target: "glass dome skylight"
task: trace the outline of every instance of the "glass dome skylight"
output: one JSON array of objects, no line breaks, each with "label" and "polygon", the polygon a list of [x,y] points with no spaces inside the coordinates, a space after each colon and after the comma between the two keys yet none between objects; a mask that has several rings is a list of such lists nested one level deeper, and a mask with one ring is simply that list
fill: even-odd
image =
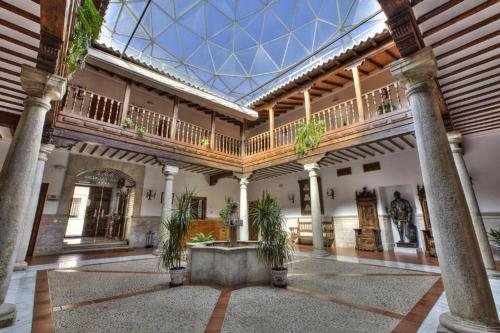
[{"label": "glass dome skylight", "polygon": [[99,42],[142,61],[207,91],[239,104],[247,104],[267,93],[275,87],[307,70],[319,62],[332,57],[385,29],[385,19],[376,0],[136,0],[110,0]]}]

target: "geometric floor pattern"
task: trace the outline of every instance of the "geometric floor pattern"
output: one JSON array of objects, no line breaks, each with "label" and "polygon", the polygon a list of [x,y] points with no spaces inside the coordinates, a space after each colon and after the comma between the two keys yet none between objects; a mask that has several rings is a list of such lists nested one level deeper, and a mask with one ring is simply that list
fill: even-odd
[{"label": "geometric floor pattern", "polygon": [[53,326],[56,332],[390,332],[398,327],[422,298],[440,282],[439,274],[316,258],[297,256],[289,266],[289,284],[287,289],[249,285],[231,289],[212,286],[187,285],[176,288],[168,288],[168,274],[160,270],[157,259],[146,259],[85,266],[74,269],[59,269],[46,272]]}]

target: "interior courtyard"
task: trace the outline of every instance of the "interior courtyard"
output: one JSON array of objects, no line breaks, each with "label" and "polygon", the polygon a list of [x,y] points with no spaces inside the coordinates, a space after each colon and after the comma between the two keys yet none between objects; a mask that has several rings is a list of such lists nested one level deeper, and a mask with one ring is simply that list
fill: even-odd
[{"label": "interior courtyard", "polygon": [[396,332],[500,332],[500,105],[499,82],[500,2],[492,0],[0,0],[0,333],[57,332]]}]

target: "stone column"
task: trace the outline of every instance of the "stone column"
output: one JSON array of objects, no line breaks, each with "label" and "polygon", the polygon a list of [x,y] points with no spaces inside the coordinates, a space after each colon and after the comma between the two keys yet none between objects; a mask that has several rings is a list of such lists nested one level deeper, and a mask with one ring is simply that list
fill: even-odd
[{"label": "stone column", "polygon": [[461,133],[457,131],[448,133],[448,138],[451,148],[456,167],[462,186],[468,206],[476,236],[484,263],[486,268],[492,270],[496,270],[496,266],[484,224],[472,184],[463,156],[463,150],[461,146],[462,141],[462,137]]},{"label": "stone column", "polygon": [[13,138],[0,174],[0,307],[0,328],[14,324],[16,311],[15,305],[4,303],[15,260],[14,250],[16,249],[18,234],[23,225],[31,198],[37,161],[46,113],[51,107],[50,101],[58,100],[63,96],[66,86],[66,80],[61,77],[47,73],[23,64],[21,71],[21,83],[27,95],[24,102],[24,110]]},{"label": "stone column", "polygon": [[44,172],[45,164],[48,159],[49,154],[53,151],[55,145],[49,144],[41,144],[37,162],[35,175],[30,202],[26,214],[24,224],[19,234],[16,261],[14,270],[24,270],[27,268],[27,264],[25,260],[30,240],[39,200],[40,190]]},{"label": "stone column", "polygon": [[324,249],[324,244],[322,224],[322,219],[320,197],[318,182],[317,178],[318,176],[317,172],[319,168],[318,164],[314,162],[314,163],[305,164],[304,168],[308,173],[310,180],[311,210],[311,214],[313,234],[313,252],[320,254],[327,253]]},{"label": "stone column", "polygon": [[406,86],[406,92],[413,114],[416,139],[423,180],[425,186],[431,223],[436,243],[436,248],[450,312],[440,315],[441,331],[464,332],[499,331],[500,327],[493,297],[474,231],[466,200],[455,165],[437,102],[437,92],[434,79],[437,67],[431,48],[427,47],[409,56],[396,61],[390,66],[394,77]]},{"label": "stone column", "polygon": [[240,229],[240,234],[239,241],[249,241],[249,231],[248,206],[247,187],[249,183],[249,178],[251,175],[251,173],[236,173],[234,174],[238,179],[239,177],[240,191],[239,214],[242,221],[242,225]]},{"label": "stone column", "polygon": [[162,207],[161,214],[160,228],[159,243],[158,247],[161,248],[162,244],[169,238],[168,230],[164,227],[164,223],[170,218],[172,210],[173,200],[173,183],[174,175],[178,174],[179,168],[176,166],[168,165],[164,165],[162,172],[164,174],[165,178],[164,190]]}]

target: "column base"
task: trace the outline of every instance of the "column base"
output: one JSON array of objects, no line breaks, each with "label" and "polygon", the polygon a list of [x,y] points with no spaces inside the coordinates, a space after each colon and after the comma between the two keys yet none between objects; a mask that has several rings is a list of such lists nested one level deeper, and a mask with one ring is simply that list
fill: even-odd
[{"label": "column base", "polygon": [[439,318],[440,324],[438,328],[437,332],[442,333],[475,333],[500,332],[500,323],[497,321],[493,323],[486,323],[474,321],[467,320],[454,315],[449,312],[442,314]]},{"label": "column base", "polygon": [[160,249],[156,249],[151,253],[156,256],[160,256],[161,255],[161,251]]},{"label": "column base", "polygon": [[16,317],[16,307],[14,304],[2,303],[4,304],[0,304],[0,328],[11,326],[15,323]]},{"label": "column base", "polygon": [[28,266],[27,262],[25,261],[19,261],[14,264],[14,268],[13,271],[23,271],[27,270]]},{"label": "column base", "polygon": [[327,250],[322,249],[318,249],[314,248],[312,252],[313,255],[320,256],[328,256],[331,254],[326,251]]}]

